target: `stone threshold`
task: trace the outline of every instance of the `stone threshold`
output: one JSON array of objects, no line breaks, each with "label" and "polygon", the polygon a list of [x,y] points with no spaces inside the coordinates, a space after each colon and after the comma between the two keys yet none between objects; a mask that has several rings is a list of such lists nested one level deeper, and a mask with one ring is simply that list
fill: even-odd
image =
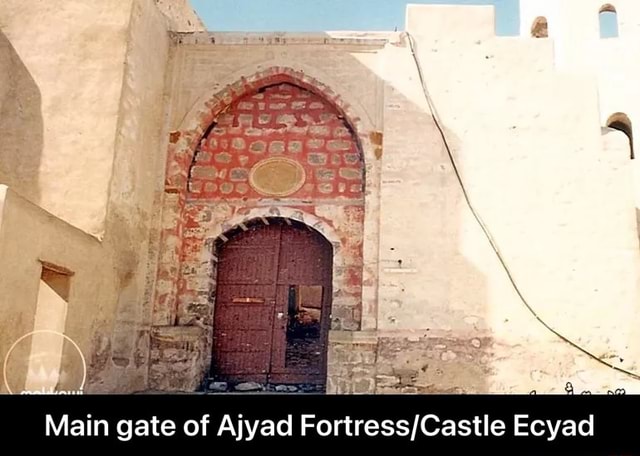
[{"label": "stone threshold", "polygon": [[210,380],[205,390],[205,394],[237,393],[266,393],[289,394],[324,394],[326,390],[325,385],[299,384],[278,384],[250,382],[233,383]]}]

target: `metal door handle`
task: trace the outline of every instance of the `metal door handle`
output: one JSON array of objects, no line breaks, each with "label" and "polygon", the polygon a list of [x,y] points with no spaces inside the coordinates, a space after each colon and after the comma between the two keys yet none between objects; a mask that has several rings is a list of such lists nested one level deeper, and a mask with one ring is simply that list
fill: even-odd
[{"label": "metal door handle", "polygon": [[282,312],[278,312],[277,315],[277,319],[281,320],[284,316],[284,313]]}]

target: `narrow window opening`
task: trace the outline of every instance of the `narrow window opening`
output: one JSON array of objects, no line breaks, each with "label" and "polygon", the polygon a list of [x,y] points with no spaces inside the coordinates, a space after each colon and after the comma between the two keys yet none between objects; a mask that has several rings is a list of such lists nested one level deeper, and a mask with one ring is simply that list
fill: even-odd
[{"label": "narrow window opening", "polygon": [[607,121],[607,127],[613,129],[623,132],[627,136],[629,140],[630,150],[630,158],[633,159],[635,158],[634,154],[633,131],[632,126],[632,122],[626,114],[622,113],[616,113],[610,117]]},{"label": "narrow window opening", "polygon": [[39,286],[34,326],[34,331],[29,359],[25,390],[30,391],[52,392],[57,390],[63,378],[61,372],[64,344],[64,338],[59,335],[64,334],[70,290],[71,272],[63,268],[43,262]]},{"label": "narrow window opening", "polygon": [[611,38],[616,38],[619,36],[617,12],[614,6],[610,4],[605,4],[607,5],[602,6],[599,13],[600,31],[600,36],[602,39]]},{"label": "narrow window opening", "polygon": [[549,36],[548,31],[548,22],[546,18],[541,16],[541,17],[536,18],[532,26],[531,31],[531,36],[535,38],[546,38]]}]

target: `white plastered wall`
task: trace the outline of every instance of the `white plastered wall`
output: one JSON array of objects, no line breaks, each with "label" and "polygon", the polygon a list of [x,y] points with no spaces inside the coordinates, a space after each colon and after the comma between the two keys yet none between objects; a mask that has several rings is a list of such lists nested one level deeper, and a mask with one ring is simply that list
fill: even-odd
[{"label": "white plastered wall", "polygon": [[[633,186],[633,168],[625,138],[619,133],[601,134],[603,112],[631,110],[630,104],[618,107],[607,100],[603,73],[590,71],[583,51],[582,68],[567,72],[568,65],[581,60],[553,49],[558,32],[557,6],[547,12],[552,39],[532,39],[527,36],[520,38],[495,38],[493,7],[410,5],[406,28],[414,36],[427,84],[473,204],[490,229],[516,281],[537,315],[559,332],[602,359],[618,367],[639,371],[640,343],[635,332],[640,320],[638,284],[640,264]],[[598,364],[548,331],[521,302],[461,195],[441,142],[416,141],[428,126],[426,122],[405,122],[393,132],[393,119],[397,110],[412,110],[424,118],[424,104],[409,48],[388,48],[385,68],[404,68],[385,74],[390,93],[405,100],[386,101],[381,213],[380,331],[397,334],[409,332],[472,340],[476,337],[492,337],[490,372],[485,380],[485,390],[497,392],[564,391],[565,382],[572,381],[578,389],[601,391],[617,387],[640,390],[640,382]],[[522,7],[527,24],[547,10]],[[425,235],[444,218],[448,221],[438,236]],[[408,270],[401,274],[393,266],[399,257]],[[633,34],[634,27],[621,23],[621,33]],[[633,86],[619,101],[633,98]],[[597,6],[593,25],[597,36]]]}]

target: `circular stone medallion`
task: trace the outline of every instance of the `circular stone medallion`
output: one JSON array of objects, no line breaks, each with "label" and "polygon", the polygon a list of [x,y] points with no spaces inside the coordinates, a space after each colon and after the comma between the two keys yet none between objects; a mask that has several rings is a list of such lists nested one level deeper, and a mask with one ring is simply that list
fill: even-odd
[{"label": "circular stone medallion", "polygon": [[253,189],[264,196],[280,197],[290,195],[298,191],[304,184],[306,178],[304,168],[296,161],[282,157],[275,157],[263,160],[254,165],[250,172],[249,178],[249,182]]}]

